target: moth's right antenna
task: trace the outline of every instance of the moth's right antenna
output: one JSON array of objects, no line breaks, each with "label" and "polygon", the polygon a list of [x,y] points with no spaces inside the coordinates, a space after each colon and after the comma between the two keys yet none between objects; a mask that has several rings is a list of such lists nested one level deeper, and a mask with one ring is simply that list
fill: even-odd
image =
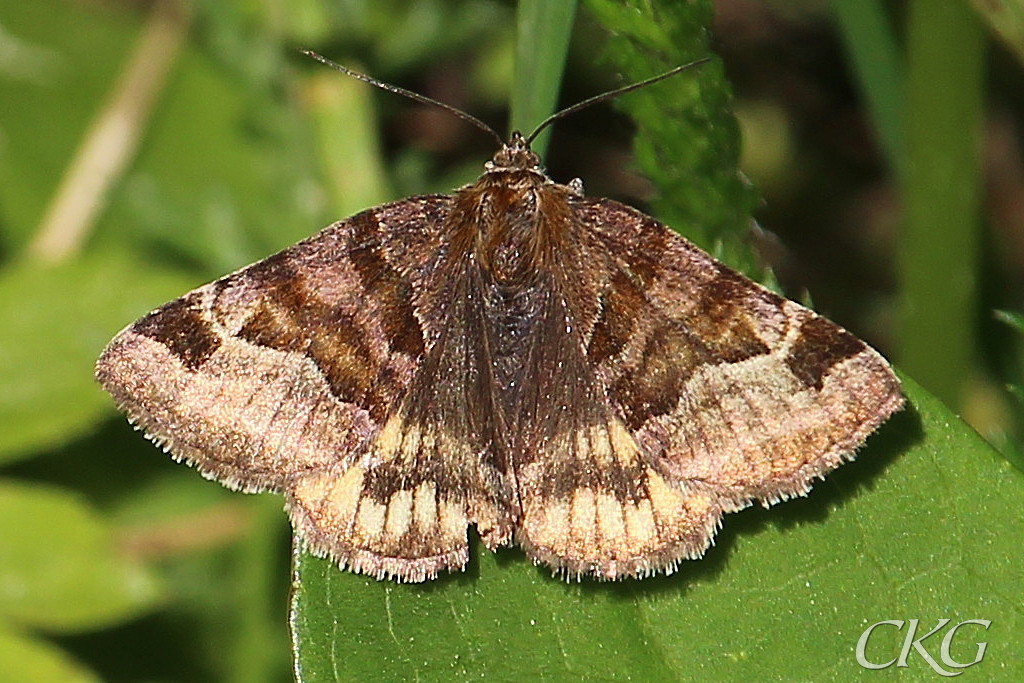
[{"label": "moth's right antenna", "polygon": [[457,117],[477,127],[492,136],[497,141],[499,148],[506,143],[499,134],[486,124],[477,118],[452,106],[398,86],[383,82],[343,66],[311,50],[301,49],[302,53],[336,70],[356,79],[390,92],[401,95],[418,102],[439,107],[451,113]]},{"label": "moth's right antenna", "polygon": [[530,135],[526,138],[527,144],[531,143],[544,129],[558,120],[595,104],[612,99],[624,94],[647,86],[665,79],[684,71],[710,61],[710,56],[681,65],[663,73],[632,84],[590,97],[578,103],[553,114],[539,124]]}]

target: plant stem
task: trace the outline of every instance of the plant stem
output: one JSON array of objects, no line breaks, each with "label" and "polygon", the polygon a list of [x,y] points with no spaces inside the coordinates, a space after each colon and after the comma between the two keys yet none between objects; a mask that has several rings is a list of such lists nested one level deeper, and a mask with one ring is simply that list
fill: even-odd
[{"label": "plant stem", "polygon": [[907,102],[906,115],[908,162],[905,183],[906,223],[899,256],[902,299],[897,359],[907,372],[952,406],[958,403],[974,352],[977,253],[979,244],[980,144],[982,117],[984,36],[980,23],[966,4],[944,0],[912,0],[909,13]]},{"label": "plant stem", "polygon": [[[517,38],[511,108],[511,128],[527,134],[554,110],[565,64],[577,4],[576,0],[560,0],[556,2],[541,0],[520,0],[517,13]],[[543,156],[551,132],[546,129],[532,144],[533,150]]]}]

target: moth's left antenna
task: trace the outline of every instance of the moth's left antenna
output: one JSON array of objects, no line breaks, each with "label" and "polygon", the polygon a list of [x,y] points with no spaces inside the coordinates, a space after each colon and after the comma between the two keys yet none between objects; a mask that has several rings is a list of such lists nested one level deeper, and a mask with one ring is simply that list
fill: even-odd
[{"label": "moth's left antenna", "polygon": [[423,104],[432,105],[443,109],[486,132],[494,138],[500,147],[506,143],[501,136],[486,124],[477,118],[452,106],[398,86],[383,82],[361,73],[357,72],[339,64],[311,50],[301,49],[302,53],[344,74],[386,91],[401,95]]}]

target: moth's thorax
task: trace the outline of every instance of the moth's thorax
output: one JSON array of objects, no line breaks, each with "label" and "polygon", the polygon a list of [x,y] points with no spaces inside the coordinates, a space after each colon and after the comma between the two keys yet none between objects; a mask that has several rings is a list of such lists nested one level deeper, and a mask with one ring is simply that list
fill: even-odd
[{"label": "moth's thorax", "polygon": [[449,218],[453,250],[473,258],[496,282],[505,285],[530,285],[550,262],[553,250],[565,240],[565,219],[572,190],[552,182],[542,169],[538,155],[531,151],[527,140],[518,132],[514,132],[509,141],[500,148],[485,166],[485,172],[478,181],[459,190],[455,197],[455,206]]},{"label": "moth's thorax", "polygon": [[481,267],[499,282],[510,284],[527,283],[548,266],[557,249],[564,242],[567,223],[565,219],[572,194],[569,189],[553,182],[538,169],[494,168],[485,173],[477,182],[461,190],[456,197],[456,208],[452,215],[456,222],[452,230],[461,237],[455,240],[469,250]]}]

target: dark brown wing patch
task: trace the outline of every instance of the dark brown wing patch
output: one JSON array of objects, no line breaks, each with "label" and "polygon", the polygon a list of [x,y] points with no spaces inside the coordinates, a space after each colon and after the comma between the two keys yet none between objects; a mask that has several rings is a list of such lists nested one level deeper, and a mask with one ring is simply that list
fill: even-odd
[{"label": "dark brown wing patch", "polygon": [[806,387],[821,390],[825,376],[833,368],[844,360],[858,355],[864,348],[864,343],[848,332],[820,317],[815,317],[808,320],[801,326],[799,338],[790,351],[785,360],[787,367]]},{"label": "dark brown wing patch", "polygon": [[149,338],[162,344],[191,371],[196,371],[221,346],[221,339],[202,312],[201,296],[191,294],[166,304],[137,322],[133,327],[135,333]]}]

